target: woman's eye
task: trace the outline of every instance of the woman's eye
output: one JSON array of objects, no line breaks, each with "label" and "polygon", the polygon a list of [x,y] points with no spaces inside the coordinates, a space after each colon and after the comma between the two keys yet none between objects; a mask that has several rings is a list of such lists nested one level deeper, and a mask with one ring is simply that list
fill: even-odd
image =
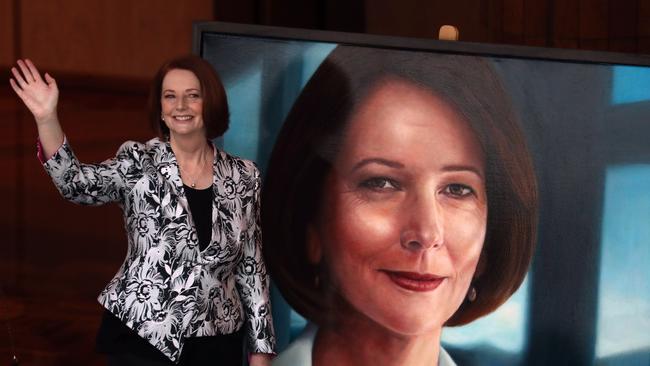
[{"label": "woman's eye", "polygon": [[361,187],[369,189],[378,191],[387,190],[395,190],[399,189],[399,184],[395,181],[389,178],[383,177],[373,177],[375,178],[370,178],[363,181],[360,185]]},{"label": "woman's eye", "polygon": [[444,193],[454,197],[466,197],[466,196],[474,194],[474,190],[470,187],[466,185],[460,184],[451,184],[447,186],[446,186],[444,190]]},{"label": "woman's eye", "polygon": [[169,94],[165,95],[162,97],[166,99],[171,99],[175,98],[175,95]]},{"label": "woman's eye", "polygon": [[199,99],[200,97],[200,95],[198,94],[190,94],[189,97],[191,99]]}]

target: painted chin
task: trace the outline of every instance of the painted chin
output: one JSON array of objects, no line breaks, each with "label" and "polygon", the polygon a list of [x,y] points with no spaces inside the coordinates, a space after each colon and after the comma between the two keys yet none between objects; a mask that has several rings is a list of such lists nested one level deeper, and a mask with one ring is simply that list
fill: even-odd
[{"label": "painted chin", "polygon": [[392,283],[403,290],[414,292],[423,292],[423,293],[435,291],[446,279],[445,277],[429,274],[423,274],[412,272],[399,271],[381,270],[382,273],[387,276]]}]

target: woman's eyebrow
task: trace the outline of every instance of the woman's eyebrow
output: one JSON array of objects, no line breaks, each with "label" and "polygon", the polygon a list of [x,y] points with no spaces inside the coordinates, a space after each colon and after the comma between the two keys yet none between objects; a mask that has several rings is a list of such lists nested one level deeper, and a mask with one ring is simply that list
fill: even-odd
[{"label": "woman's eyebrow", "polygon": [[484,179],[484,175],[482,171],[478,168],[474,166],[470,165],[447,165],[442,168],[443,171],[448,172],[457,172],[464,171],[473,173],[479,177],[479,178]]},{"label": "woman's eyebrow", "polygon": [[387,166],[393,168],[399,169],[404,168],[404,164],[399,162],[387,159],[381,158],[367,158],[358,162],[353,166],[352,171],[356,171],[364,166],[371,164],[378,164]]},{"label": "woman's eyebrow", "polygon": [[[193,91],[200,92],[200,89],[198,88],[189,88],[184,90],[186,91],[184,92],[189,92]],[[162,92],[175,92],[175,90],[171,89],[163,89]]]}]

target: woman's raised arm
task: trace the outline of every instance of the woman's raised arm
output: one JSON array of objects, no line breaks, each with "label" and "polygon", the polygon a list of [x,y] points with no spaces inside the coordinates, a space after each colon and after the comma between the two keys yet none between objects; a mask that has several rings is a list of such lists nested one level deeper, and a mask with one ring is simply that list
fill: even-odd
[{"label": "woman's raised arm", "polygon": [[14,66],[11,70],[14,78],[10,78],[10,84],[13,89],[34,116],[38,130],[39,137],[42,147],[45,159],[49,159],[63,143],[64,135],[57,116],[57,107],[59,91],[55,79],[46,73],[43,79],[34,64],[30,60],[26,59],[17,61],[17,65],[20,71]]}]

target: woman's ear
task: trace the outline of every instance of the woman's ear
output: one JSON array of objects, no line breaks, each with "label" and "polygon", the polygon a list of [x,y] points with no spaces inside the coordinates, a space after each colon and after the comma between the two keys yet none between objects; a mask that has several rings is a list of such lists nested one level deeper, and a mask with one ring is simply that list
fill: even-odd
[{"label": "woman's ear", "polygon": [[313,224],[309,224],[307,231],[307,254],[309,262],[313,265],[316,265],[320,263],[322,259],[322,246],[321,242],[320,237],[316,228]]}]

